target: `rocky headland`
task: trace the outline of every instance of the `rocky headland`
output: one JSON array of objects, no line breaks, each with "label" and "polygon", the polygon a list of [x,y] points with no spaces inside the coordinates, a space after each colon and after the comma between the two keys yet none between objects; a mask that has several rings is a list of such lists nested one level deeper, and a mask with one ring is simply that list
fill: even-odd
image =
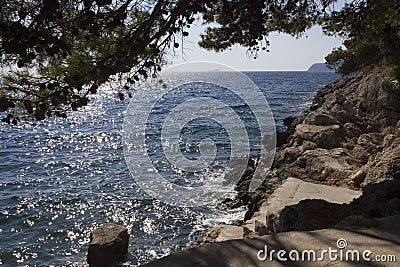
[{"label": "rocky headland", "polygon": [[317,63],[313,64],[313,65],[309,67],[307,71],[310,72],[334,72],[334,70],[327,68],[329,67],[325,64],[327,63]]},{"label": "rocky headland", "polygon": [[210,230],[199,238],[200,246],[208,243],[261,236],[290,231],[307,231],[338,227],[372,228],[377,226],[376,219],[400,214],[400,91],[394,88],[388,80],[389,70],[383,66],[364,73],[354,73],[322,88],[318,91],[309,109],[300,116],[286,118],[284,122],[288,131],[277,133],[278,146],[272,168],[264,182],[254,193],[246,192],[254,163],[249,164],[249,169],[238,185],[238,200],[249,207],[243,222],[233,225],[219,225]]}]

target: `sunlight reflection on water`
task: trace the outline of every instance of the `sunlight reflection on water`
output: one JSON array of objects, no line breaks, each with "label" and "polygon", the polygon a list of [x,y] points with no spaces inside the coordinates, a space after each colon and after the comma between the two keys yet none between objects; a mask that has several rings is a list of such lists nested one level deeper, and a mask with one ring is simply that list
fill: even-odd
[{"label": "sunlight reflection on water", "polygon": [[[141,191],[130,176],[123,157],[120,132],[127,102],[120,102],[112,90],[107,90],[100,96],[95,96],[84,110],[74,113],[66,120],[54,118],[38,123],[30,123],[13,126],[1,124],[0,149],[0,263],[6,266],[21,265],[37,266],[52,264],[58,266],[73,263],[84,266],[90,231],[103,222],[113,222],[127,226],[131,234],[129,249],[129,257],[132,264],[142,263],[183,248],[195,240],[197,236],[204,228],[222,221],[228,222],[237,218],[242,213],[217,212],[215,208],[205,209],[182,208],[166,205],[149,197]],[[338,76],[313,76],[302,73],[250,73],[249,76],[263,89],[265,94],[270,97],[269,102],[279,125],[283,117],[296,113],[303,104],[310,99],[319,85],[327,83]],[[217,178],[221,170],[217,168],[206,173],[209,178]],[[185,151],[193,151],[194,147],[185,144]],[[161,160],[155,163],[166,169]],[[222,134],[219,128],[217,134]]]}]

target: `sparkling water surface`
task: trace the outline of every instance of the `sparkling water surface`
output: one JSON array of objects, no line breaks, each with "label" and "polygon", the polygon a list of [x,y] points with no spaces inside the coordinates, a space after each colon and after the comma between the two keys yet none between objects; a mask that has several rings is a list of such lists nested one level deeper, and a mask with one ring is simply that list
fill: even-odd
[{"label": "sparkling water surface", "polygon": [[[227,222],[240,218],[243,214],[243,210],[229,211],[218,210],[217,205],[199,208],[187,208],[171,206],[149,197],[138,187],[130,175],[124,159],[121,132],[124,114],[129,101],[119,101],[115,91],[104,89],[101,94],[94,96],[87,107],[80,111],[71,113],[68,119],[51,118],[41,122],[33,122],[16,125],[0,124],[0,265],[9,266],[85,266],[90,231],[100,224],[106,222],[118,223],[127,227],[130,233],[129,256],[125,265],[139,265],[184,248],[193,243],[203,230],[220,222]],[[326,73],[286,72],[246,72],[248,76],[259,86],[268,101],[275,118],[277,129],[283,129],[282,119],[290,115],[295,115],[306,109],[318,88],[338,78],[336,74]],[[225,137],[218,140],[221,149],[215,164],[203,173],[203,175],[219,177],[223,171],[223,163],[227,161],[229,145],[229,139],[221,126],[212,122],[202,122],[201,120],[190,124],[182,130],[184,143],[181,148],[188,158],[197,156],[196,140],[215,135]],[[251,117],[244,118],[250,139],[257,132]],[[246,107],[239,101],[232,98],[232,108],[239,114],[246,111]],[[155,156],[157,168],[168,170],[168,164],[162,156]],[[161,115],[168,110],[154,110],[153,116]],[[215,94],[215,98],[226,99],[233,96]],[[156,152],[157,144],[149,141],[149,146],[153,145]]]}]

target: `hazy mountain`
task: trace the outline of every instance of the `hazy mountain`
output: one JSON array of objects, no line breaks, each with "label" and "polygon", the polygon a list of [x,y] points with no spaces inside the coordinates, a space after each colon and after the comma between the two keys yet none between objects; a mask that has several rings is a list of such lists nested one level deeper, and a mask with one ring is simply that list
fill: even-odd
[{"label": "hazy mountain", "polygon": [[314,64],[310,67],[309,68],[307,71],[310,72],[334,72],[334,70],[332,70],[327,67],[325,63],[316,63]]}]

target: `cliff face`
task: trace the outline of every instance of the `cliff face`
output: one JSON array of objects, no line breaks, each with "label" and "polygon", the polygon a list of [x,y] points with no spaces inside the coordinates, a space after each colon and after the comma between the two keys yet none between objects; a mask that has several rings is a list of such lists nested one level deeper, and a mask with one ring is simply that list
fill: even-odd
[{"label": "cliff face", "polygon": [[[230,226],[229,231],[224,231],[224,226],[217,227],[200,238],[201,243],[213,242],[221,238],[221,234],[248,237],[262,235],[277,231],[310,229],[305,226],[312,217],[317,229],[331,227],[343,219],[350,217],[362,224],[375,225],[370,217],[371,209],[390,209],[381,213],[381,217],[391,215],[400,214],[400,192],[392,192],[390,188],[400,187],[396,180],[393,184],[372,185],[372,189],[367,185],[400,178],[400,91],[393,88],[387,81],[388,69],[381,67],[366,73],[356,73],[343,78],[319,90],[309,110],[302,115],[294,118],[288,118],[285,122],[288,126],[287,132],[278,134],[280,146],[277,150],[273,167],[262,186],[254,193],[246,195],[248,210],[242,226]],[[343,187],[359,190],[366,186],[365,194],[350,205],[333,204],[322,201],[302,201],[296,205],[284,208],[280,214],[270,214],[271,202],[276,202],[276,188],[289,179],[313,183],[304,185],[299,182],[294,187],[302,186],[306,188],[316,184],[328,185],[334,188]],[[336,217],[336,221],[325,221],[329,217]],[[391,201],[390,208],[384,205]],[[275,199],[271,200],[273,194],[275,194]],[[321,215],[325,213],[323,221]],[[317,223],[321,219],[323,223]]]},{"label": "cliff face", "polygon": [[388,72],[384,69],[377,69],[365,74],[355,74],[341,79],[321,89],[314,99],[309,111],[305,114],[295,119],[288,127],[290,135],[286,143],[278,150],[274,166],[275,172],[281,177],[296,177],[320,183],[356,188],[371,183],[393,178],[396,173],[400,171],[400,118],[400,92],[392,88],[386,80],[385,76]]}]

